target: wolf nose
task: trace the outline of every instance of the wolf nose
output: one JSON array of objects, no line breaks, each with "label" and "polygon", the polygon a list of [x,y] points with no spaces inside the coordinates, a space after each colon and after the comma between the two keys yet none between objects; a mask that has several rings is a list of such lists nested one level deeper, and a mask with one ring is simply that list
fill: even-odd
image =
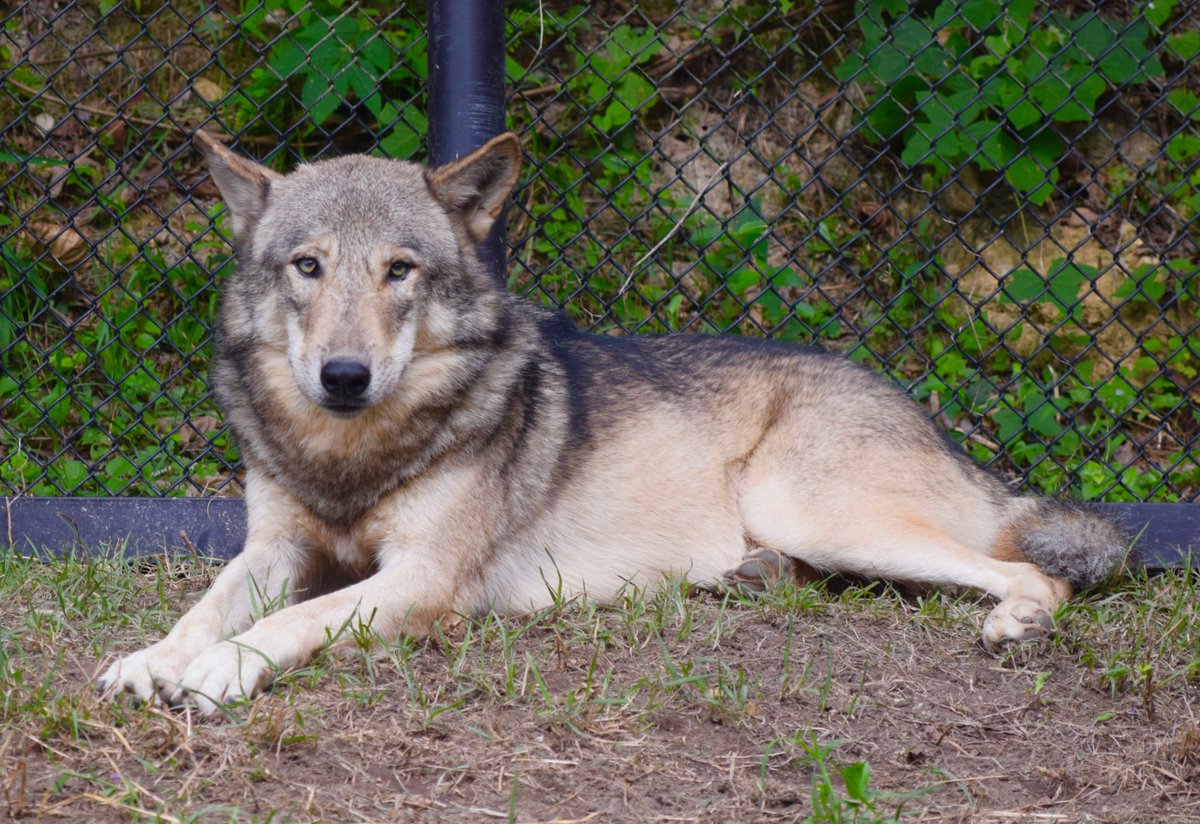
[{"label": "wolf nose", "polygon": [[366,390],[370,382],[371,374],[369,368],[361,362],[347,359],[336,359],[328,362],[322,367],[320,375],[322,386],[331,397],[342,400],[358,399]]}]

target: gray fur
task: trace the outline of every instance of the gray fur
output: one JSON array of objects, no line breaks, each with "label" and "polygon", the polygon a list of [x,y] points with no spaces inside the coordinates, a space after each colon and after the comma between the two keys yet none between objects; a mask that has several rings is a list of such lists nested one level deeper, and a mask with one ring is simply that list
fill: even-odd
[{"label": "gray fur", "polygon": [[1131,537],[1112,521],[1081,505],[1047,500],[1041,502],[1034,514],[1020,522],[1017,527],[1017,543],[1024,557],[1051,576],[1066,579],[1076,591],[1086,590],[1106,581],[1121,568],[1129,551]]}]

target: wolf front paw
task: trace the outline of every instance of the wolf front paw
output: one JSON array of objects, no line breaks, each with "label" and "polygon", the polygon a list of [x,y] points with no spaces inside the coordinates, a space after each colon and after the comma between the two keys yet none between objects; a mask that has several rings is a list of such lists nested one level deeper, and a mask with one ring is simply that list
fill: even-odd
[{"label": "wolf front paw", "polygon": [[204,651],[187,667],[180,680],[180,691],[172,697],[172,703],[191,703],[204,716],[211,716],[222,706],[235,700],[251,698],[265,687],[278,667],[268,655],[245,644],[234,641],[226,641],[217,644]]},{"label": "wolf front paw", "polygon": [[982,637],[985,648],[994,655],[998,655],[1009,645],[1048,636],[1055,628],[1051,612],[1033,599],[1025,598],[1012,598],[1001,602],[992,610],[984,621]]},{"label": "wolf front paw", "polygon": [[169,639],[165,639],[148,647],[121,658],[114,662],[97,681],[97,689],[105,699],[111,700],[122,694],[131,694],[139,703],[158,702],[172,692],[193,658],[189,651]]}]

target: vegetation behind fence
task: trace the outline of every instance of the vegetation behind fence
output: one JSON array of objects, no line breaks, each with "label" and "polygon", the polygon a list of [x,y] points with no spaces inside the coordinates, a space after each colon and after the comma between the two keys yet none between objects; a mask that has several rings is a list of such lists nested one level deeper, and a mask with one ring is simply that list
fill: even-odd
[{"label": "vegetation behind fence", "polygon": [[[565,307],[583,326],[605,333],[683,331],[763,335],[835,349],[898,380],[974,456],[1038,490],[1100,500],[1194,500],[1200,487],[1200,223],[1200,8],[1195,1],[1114,4],[1010,2],[656,2],[508,4],[509,122],[523,137],[529,164],[509,213],[510,288]],[[227,220],[188,136],[199,127],[232,136],[232,145],[283,170],[302,160],[356,151],[419,159],[424,141],[425,32],[422,6],[322,1],[131,3],[31,0],[0,14],[0,359],[0,486],[5,494],[193,495],[238,491],[236,454],[205,383],[217,291],[232,267]]]}]

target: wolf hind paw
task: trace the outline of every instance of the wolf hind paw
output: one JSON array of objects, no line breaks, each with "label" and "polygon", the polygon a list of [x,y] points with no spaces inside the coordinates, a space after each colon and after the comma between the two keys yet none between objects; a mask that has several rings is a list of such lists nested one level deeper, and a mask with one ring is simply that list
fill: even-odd
[{"label": "wolf hind paw", "polygon": [[724,586],[743,595],[758,595],[763,593],[771,586],[781,581],[790,580],[802,585],[819,581],[823,576],[808,564],[772,549],[761,548],[746,555],[738,566],[724,573],[721,580]]}]

